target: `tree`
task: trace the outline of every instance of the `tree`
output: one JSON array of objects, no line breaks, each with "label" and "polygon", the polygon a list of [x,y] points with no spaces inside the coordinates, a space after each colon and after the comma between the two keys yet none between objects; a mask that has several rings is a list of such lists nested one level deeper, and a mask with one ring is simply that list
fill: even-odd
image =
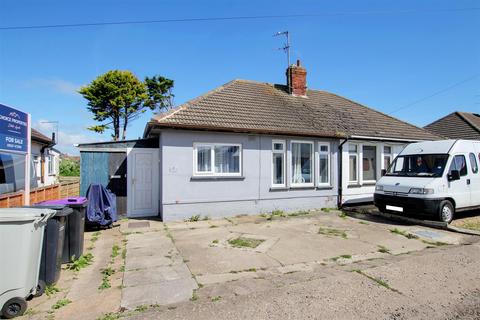
[{"label": "tree", "polygon": [[168,79],[160,76],[147,77],[143,83],[131,71],[112,70],[98,77],[89,84],[81,88],[79,92],[88,102],[88,110],[94,114],[93,119],[102,123],[89,127],[88,129],[102,134],[106,130],[112,128],[113,132],[112,137],[114,141],[120,140],[120,130],[122,129],[122,139],[126,140],[127,128],[128,124],[149,109],[152,110],[158,109],[160,111],[171,107],[173,80]]},{"label": "tree", "polygon": [[60,160],[59,170],[60,168],[60,176],[70,176],[79,177],[80,175],[80,165],[79,161],[71,160],[73,159],[64,158]]}]

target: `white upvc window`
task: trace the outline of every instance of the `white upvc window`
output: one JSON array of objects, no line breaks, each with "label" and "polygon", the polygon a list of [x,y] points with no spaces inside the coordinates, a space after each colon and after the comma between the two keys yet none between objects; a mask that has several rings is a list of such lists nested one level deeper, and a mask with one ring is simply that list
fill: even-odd
[{"label": "white upvc window", "polygon": [[331,166],[330,153],[330,143],[323,142],[319,142],[319,155],[318,178],[318,186],[330,186]]},{"label": "white upvc window", "polygon": [[349,155],[349,182],[350,184],[354,184],[359,182],[359,177],[358,179],[359,174],[358,167],[358,156],[359,146],[356,144],[349,143],[348,149]]},{"label": "white upvc window", "polygon": [[362,182],[373,183],[371,182],[376,182],[377,178],[377,146],[369,144],[364,144],[360,147],[362,147],[362,161],[361,165],[362,175]]},{"label": "white upvc window", "polygon": [[54,175],[55,173],[55,157],[52,155],[48,155],[48,174],[50,175]]},{"label": "white upvc window", "polygon": [[242,158],[242,148],[241,144],[215,143],[194,143],[194,153],[193,157],[194,175],[199,176],[241,176]]},{"label": "white upvc window", "polygon": [[314,143],[310,141],[291,141],[290,145],[291,161],[291,187],[314,187]]},{"label": "white upvc window", "polygon": [[286,185],[285,174],[286,170],[286,166],[285,162],[286,158],[286,144],[285,140],[273,140],[272,143],[272,187],[285,187]]},{"label": "white upvc window", "polygon": [[384,146],[383,149],[383,169],[387,170],[392,162],[393,155],[391,146]]}]

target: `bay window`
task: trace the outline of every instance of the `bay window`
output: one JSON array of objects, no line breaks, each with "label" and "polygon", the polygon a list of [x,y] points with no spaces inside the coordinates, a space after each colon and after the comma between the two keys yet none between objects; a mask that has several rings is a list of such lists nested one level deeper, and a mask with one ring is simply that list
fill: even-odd
[{"label": "bay window", "polygon": [[291,185],[295,187],[296,186],[313,186],[313,159],[314,155],[313,150],[313,142],[291,141]]},{"label": "bay window", "polygon": [[364,145],[362,149],[362,165],[363,181],[376,181],[377,174],[376,165],[377,156],[376,153],[376,146],[366,145]]},{"label": "bay window", "polygon": [[349,182],[352,183],[357,183],[358,181],[358,146],[354,144],[349,144]]},{"label": "bay window", "polygon": [[328,143],[319,143],[319,171],[318,184],[321,185],[325,186],[326,185],[330,185],[330,147]]},{"label": "bay window", "polygon": [[285,154],[286,150],[285,145],[285,141],[274,140],[272,143],[272,187],[285,187]]},{"label": "bay window", "polygon": [[224,176],[241,176],[241,145],[237,144],[227,144],[205,143],[194,144],[194,175],[201,175]]}]

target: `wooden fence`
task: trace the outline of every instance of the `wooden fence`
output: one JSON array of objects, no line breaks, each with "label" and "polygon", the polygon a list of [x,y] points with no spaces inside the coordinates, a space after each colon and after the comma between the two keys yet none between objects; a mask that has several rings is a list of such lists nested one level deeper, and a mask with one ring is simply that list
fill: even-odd
[{"label": "wooden fence", "polygon": [[[74,196],[78,196],[80,191],[80,186],[78,181],[71,182],[63,182],[59,184],[52,185],[38,188],[31,190],[30,195],[30,203],[32,204],[43,201],[56,199]],[[0,208],[5,208],[23,206],[24,197],[23,192],[18,192],[14,193],[11,193],[0,195]]]}]

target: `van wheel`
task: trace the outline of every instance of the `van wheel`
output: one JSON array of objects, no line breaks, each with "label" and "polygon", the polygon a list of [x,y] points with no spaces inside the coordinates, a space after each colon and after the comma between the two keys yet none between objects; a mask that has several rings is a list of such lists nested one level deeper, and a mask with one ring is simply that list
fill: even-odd
[{"label": "van wheel", "polygon": [[455,209],[454,208],[451,202],[447,200],[445,200],[440,203],[439,210],[439,220],[443,222],[450,223],[453,219]]},{"label": "van wheel", "polygon": [[15,297],[7,301],[4,305],[1,311],[1,313],[5,318],[10,319],[19,316],[23,315],[27,308],[27,304],[24,298]]}]

